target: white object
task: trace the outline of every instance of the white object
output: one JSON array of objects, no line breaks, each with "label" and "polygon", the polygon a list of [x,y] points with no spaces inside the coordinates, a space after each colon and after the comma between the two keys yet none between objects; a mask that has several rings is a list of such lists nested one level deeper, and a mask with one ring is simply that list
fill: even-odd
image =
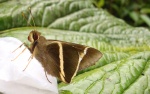
[{"label": "white object", "polygon": [[13,60],[18,54],[22,52],[22,50],[26,47],[23,45],[22,47],[18,49],[14,52],[13,51],[17,48],[23,43],[21,42],[15,38],[10,37],[6,37],[4,38],[0,38],[0,92],[1,92],[5,94],[58,94],[57,83],[57,82],[56,78],[49,75],[47,75],[49,80],[50,81],[53,83],[49,83],[45,75],[44,69],[41,64],[42,63],[38,62],[35,58],[33,58],[28,66],[25,71],[23,71],[26,66],[28,62],[28,60],[31,55],[31,54],[27,48],[19,57],[14,60]]}]

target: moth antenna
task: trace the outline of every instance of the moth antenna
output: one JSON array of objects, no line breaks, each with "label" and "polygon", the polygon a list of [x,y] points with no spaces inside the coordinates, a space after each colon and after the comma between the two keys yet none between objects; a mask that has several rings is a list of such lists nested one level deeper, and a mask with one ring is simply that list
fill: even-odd
[{"label": "moth antenna", "polygon": [[27,48],[24,48],[20,54],[16,56],[17,57],[10,61],[13,61],[19,57]]},{"label": "moth antenna", "polygon": [[45,75],[49,83],[53,83],[48,79],[46,70],[43,71],[45,71]]},{"label": "moth antenna", "polygon": [[33,58],[33,53],[28,60],[29,60],[28,64],[26,66],[23,71],[25,71],[28,66]]},{"label": "moth antenna", "polygon": [[31,15],[31,18],[33,22],[35,28],[35,23],[31,10],[30,6],[29,8],[29,11]]},{"label": "moth antenna", "polygon": [[28,25],[30,25],[32,28],[33,26],[31,25],[32,24],[28,22],[27,18],[23,12],[22,11],[22,15],[26,21]]}]

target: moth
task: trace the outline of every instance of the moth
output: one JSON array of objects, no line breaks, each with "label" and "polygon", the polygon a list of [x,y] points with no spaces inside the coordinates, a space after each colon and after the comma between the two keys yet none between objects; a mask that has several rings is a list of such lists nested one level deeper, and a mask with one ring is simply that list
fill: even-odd
[{"label": "moth", "polygon": [[56,77],[62,81],[66,83],[70,83],[75,75],[76,75],[78,71],[82,70],[94,64],[102,57],[102,53],[98,50],[97,49],[82,45],[68,42],[58,40],[54,40],[46,39],[43,35],[42,37],[41,33],[35,30],[34,30],[29,33],[28,39],[31,43],[29,47],[28,48],[32,54],[32,57],[34,57],[41,63],[44,68],[45,72],[46,72],[51,75]]},{"label": "moth", "polygon": [[[82,70],[90,66],[95,64],[102,56],[102,54],[99,50],[83,45],[67,42],[64,41],[47,39],[43,36],[42,37],[41,33],[36,30],[33,30],[29,33],[28,38],[30,45],[29,46],[25,45],[28,48],[32,55],[31,56],[29,59],[30,60],[24,70],[26,69],[33,57],[35,57],[42,65],[44,69],[46,77],[47,77],[46,72],[47,73],[58,78],[60,80],[66,83],[70,83],[75,75],[77,74],[77,72]],[[35,28],[35,25],[31,10],[29,7],[29,11],[31,15],[31,17]],[[23,13],[22,13],[23,16],[28,23],[27,18]],[[15,60],[26,48],[14,59]],[[48,79],[48,77],[47,80],[51,83]],[[32,26],[29,22],[28,24],[29,24]],[[21,47],[23,44],[19,46]]]}]

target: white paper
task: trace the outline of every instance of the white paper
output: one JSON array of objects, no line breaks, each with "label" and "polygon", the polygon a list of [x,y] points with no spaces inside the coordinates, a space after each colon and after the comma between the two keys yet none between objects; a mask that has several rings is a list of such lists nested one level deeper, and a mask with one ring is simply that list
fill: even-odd
[{"label": "white paper", "polygon": [[31,55],[31,54],[27,48],[18,58],[13,61],[12,61],[18,54],[22,52],[22,51],[25,47],[24,44],[21,48],[17,49],[14,53],[13,51],[21,45],[23,43],[18,40],[14,38],[10,37],[6,37],[4,38],[0,38],[0,92],[4,93],[5,94],[58,94],[57,83],[57,82],[56,78],[49,75],[47,75],[49,80],[53,83],[52,84],[47,81],[45,74],[44,69],[41,64],[42,63],[38,62],[34,57],[31,61],[29,65],[26,69],[24,72],[23,70],[26,66],[28,64],[28,60]]}]

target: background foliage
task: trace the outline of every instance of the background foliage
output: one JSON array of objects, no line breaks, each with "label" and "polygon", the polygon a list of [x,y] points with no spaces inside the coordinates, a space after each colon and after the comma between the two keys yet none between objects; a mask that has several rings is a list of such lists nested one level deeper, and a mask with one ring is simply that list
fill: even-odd
[{"label": "background foliage", "polygon": [[148,0],[93,0],[95,7],[101,8],[99,7],[101,7],[107,10],[112,14],[115,16],[125,20],[127,23],[133,26],[141,26],[150,27],[150,1]]}]

